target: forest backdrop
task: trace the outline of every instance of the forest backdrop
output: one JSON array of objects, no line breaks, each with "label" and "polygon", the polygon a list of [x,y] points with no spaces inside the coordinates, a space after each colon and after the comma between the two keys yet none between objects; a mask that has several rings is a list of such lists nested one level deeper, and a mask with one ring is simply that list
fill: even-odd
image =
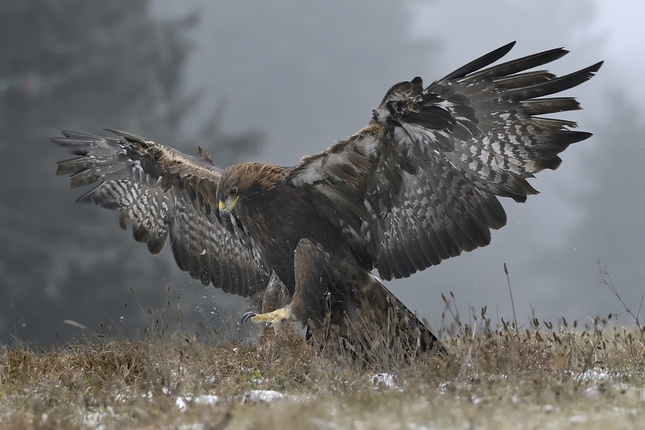
[{"label": "forest backdrop", "polygon": [[[512,40],[518,40],[512,58],[563,45],[573,52],[549,67],[561,75],[603,59],[608,61],[595,79],[571,91],[586,110],[566,115],[595,137],[567,150],[560,170],[541,174],[531,183],[543,193],[522,205],[505,202],[510,224],[494,234],[491,246],[447,261],[409,279],[389,283],[389,287],[410,307],[435,325],[441,323],[442,293],[454,292],[464,320],[471,308],[489,307],[489,316],[512,317],[503,263],[509,267],[518,320],[525,323],[534,311],[541,320],[580,320],[617,311],[622,324],[631,321],[600,279],[600,268],[607,268],[626,302],[636,312],[645,290],[643,161],[645,157],[643,107],[645,84],[640,69],[643,31],[636,19],[642,7],[638,2],[545,2],[469,1],[457,11],[449,1],[373,2],[306,2],[126,0],[93,3],[79,0],[27,0],[0,3],[0,244],[0,343],[18,339],[54,344],[111,328],[131,334],[152,321],[147,308],[165,310],[169,323],[181,312],[181,328],[190,331],[210,327],[220,333],[237,330],[236,322],[247,303],[193,281],[175,266],[169,251],[155,258],[118,228],[116,213],[72,203],[82,192],[70,192],[67,179],[54,177],[55,162],[68,156],[47,141],[62,128],[97,133],[104,127],[130,131],[193,154],[198,144],[210,150],[217,165],[252,159],[288,165],[360,129],[369,120],[370,112],[393,83],[420,75],[428,83],[478,56]],[[84,331],[63,321],[72,320],[89,328]]]}]

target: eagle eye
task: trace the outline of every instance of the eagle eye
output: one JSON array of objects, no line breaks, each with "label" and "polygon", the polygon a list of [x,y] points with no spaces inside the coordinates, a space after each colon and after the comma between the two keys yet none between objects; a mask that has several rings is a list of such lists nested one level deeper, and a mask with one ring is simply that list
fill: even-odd
[{"label": "eagle eye", "polygon": [[229,196],[235,197],[238,193],[238,189],[237,187],[233,187],[229,192]]}]

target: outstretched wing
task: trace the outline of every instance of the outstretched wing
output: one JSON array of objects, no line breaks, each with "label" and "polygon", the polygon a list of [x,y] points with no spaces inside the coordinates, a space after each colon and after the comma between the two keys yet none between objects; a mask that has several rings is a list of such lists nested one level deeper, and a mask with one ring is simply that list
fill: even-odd
[{"label": "outstretched wing", "polygon": [[498,229],[506,223],[506,215],[496,196],[510,197],[519,202],[538,192],[525,180],[545,168],[556,169],[562,160],[557,155],[571,144],[588,138],[591,134],[571,130],[576,124],[571,121],[543,118],[536,115],[579,109],[579,104],[571,97],[548,98],[544,97],[576,86],[592,77],[601,63],[559,78],[546,71],[526,71],[555,60],[568,53],[563,49],[554,49],[486,68],[510,51],[512,43],[477,59],[424,88],[421,77],[394,85],[387,93],[368,126],[346,140],[337,143],[324,152],[305,158],[290,171],[289,181],[295,186],[309,188],[322,211],[326,210],[345,232],[352,247],[360,255],[368,255],[367,262],[378,268],[380,276],[386,279],[405,277],[467,251],[490,243],[490,229]]},{"label": "outstretched wing", "polygon": [[206,151],[200,148],[197,156],[193,157],[134,135],[114,130],[108,130],[119,137],[114,138],[67,131],[63,131],[64,137],[50,139],[78,157],[59,162],[57,174],[70,176],[72,189],[98,183],[96,187],[79,198],[79,202],[96,204],[109,209],[120,211],[120,225],[125,229],[127,220],[131,220],[134,239],[146,244],[151,253],[158,254],[164,247],[169,236],[173,254],[180,268],[205,284],[212,283],[215,287],[246,297],[265,287],[269,278],[259,254],[254,248],[250,238],[244,243],[235,231],[231,232],[217,221],[215,211],[217,207],[216,191],[222,171],[214,167]]}]

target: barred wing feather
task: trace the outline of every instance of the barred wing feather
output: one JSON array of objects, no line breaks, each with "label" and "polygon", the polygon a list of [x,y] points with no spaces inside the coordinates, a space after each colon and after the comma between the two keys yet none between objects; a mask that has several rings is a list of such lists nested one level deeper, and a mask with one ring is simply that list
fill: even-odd
[{"label": "barred wing feather", "polygon": [[78,157],[58,163],[57,175],[70,175],[72,188],[96,184],[94,188],[79,198],[80,202],[93,203],[106,208],[120,211],[120,225],[125,229],[127,220],[131,220],[134,239],[147,244],[150,253],[157,254],[164,248],[168,238],[176,261],[180,268],[202,282],[245,297],[264,289],[269,278],[259,254],[235,232],[231,232],[217,221],[215,211],[217,207],[215,192],[222,172],[213,165],[206,151],[200,149],[198,155],[194,157],[144,139],[138,136],[114,130],[108,130],[115,134],[115,138],[65,131],[61,138],[52,138],[54,142]]}]

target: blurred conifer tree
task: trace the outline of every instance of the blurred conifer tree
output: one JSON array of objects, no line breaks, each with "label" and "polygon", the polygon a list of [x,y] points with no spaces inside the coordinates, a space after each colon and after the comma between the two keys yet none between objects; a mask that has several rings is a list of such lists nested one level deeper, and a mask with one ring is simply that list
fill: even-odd
[{"label": "blurred conifer tree", "polygon": [[[9,342],[13,337],[43,343],[67,341],[78,329],[64,325],[62,319],[71,319],[98,331],[98,321],[124,330],[133,325],[142,327],[145,314],[136,303],[137,299],[145,307],[163,307],[167,299],[165,287],[177,273],[169,269],[172,257],[166,254],[154,259],[127,234],[119,233],[116,214],[75,204],[66,179],[54,177],[54,162],[67,156],[49,144],[48,138],[59,134],[61,128],[97,133],[105,127],[127,130],[192,153],[198,144],[224,156],[222,163],[234,162],[241,154],[257,152],[263,135],[252,131],[238,135],[228,135],[221,130],[221,107],[202,129],[190,134],[182,125],[197,105],[200,97],[182,91],[182,71],[190,52],[189,30],[198,23],[198,14],[192,14],[176,20],[160,21],[151,15],[148,0],[115,0],[107,2],[89,2],[82,0],[22,0],[0,2],[0,182],[0,304],[0,342]],[[123,304],[131,287],[138,293],[126,309]]]}]

